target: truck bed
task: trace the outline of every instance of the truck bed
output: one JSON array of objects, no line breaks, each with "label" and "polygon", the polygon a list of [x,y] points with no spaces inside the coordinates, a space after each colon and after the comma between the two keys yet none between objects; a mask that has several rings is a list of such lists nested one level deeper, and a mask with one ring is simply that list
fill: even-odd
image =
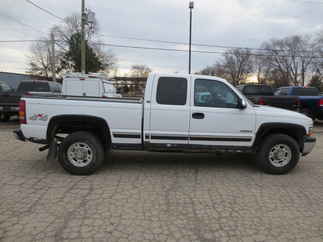
[{"label": "truck bed", "polygon": [[[23,96],[21,99],[28,103],[26,113],[27,123],[21,126],[22,130],[27,138],[37,137],[39,139],[46,139],[47,135],[47,128],[50,120],[55,117],[66,115],[82,115],[98,117],[106,121],[111,127],[111,136],[113,143],[127,143],[132,144],[141,143],[142,117],[142,108],[143,110],[142,100],[130,98],[107,98],[87,97],[65,96],[59,95],[37,94],[39,95]],[[139,136],[139,138],[132,138],[126,139],[121,136],[126,133],[129,134],[135,134]]]},{"label": "truck bed", "polygon": [[248,98],[256,104],[264,104],[270,106],[286,109],[294,111],[298,111],[299,107],[299,101],[298,97],[290,96],[270,96],[255,95],[251,96],[248,96]]}]

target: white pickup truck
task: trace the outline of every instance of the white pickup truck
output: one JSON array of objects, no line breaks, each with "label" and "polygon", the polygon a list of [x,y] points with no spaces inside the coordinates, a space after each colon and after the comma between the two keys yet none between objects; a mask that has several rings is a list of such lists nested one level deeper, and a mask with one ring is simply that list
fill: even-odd
[{"label": "white pickup truck", "polygon": [[15,132],[17,139],[24,141],[29,141],[46,145],[39,150],[49,149],[49,155],[58,159],[64,169],[73,174],[90,174],[96,171],[104,161],[106,153],[111,149],[162,151],[199,151],[203,152],[220,151],[242,151],[256,153],[257,164],[265,172],[273,174],[284,174],[296,167],[301,155],[306,155],[312,151],[316,141],[312,134],[313,121],[305,115],[290,111],[271,107],[254,105],[232,85],[223,79],[209,76],[191,75],[175,75],[151,74],[148,78],[143,99],[98,98],[65,96],[33,95],[23,97],[20,102],[20,129]]}]

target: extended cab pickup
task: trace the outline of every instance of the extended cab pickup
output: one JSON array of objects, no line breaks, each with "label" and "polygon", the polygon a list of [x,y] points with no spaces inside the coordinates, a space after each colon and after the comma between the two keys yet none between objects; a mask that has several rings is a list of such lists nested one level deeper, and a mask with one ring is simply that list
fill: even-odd
[{"label": "extended cab pickup", "polygon": [[46,145],[39,150],[49,148],[49,156],[55,158],[58,154],[58,159],[64,169],[73,174],[90,174],[96,171],[102,163],[107,152],[111,149],[162,151],[199,151],[203,152],[218,151],[236,151],[255,152],[257,156],[257,163],[263,171],[274,174],[281,174],[286,173],[295,167],[301,156],[310,153],[316,141],[312,134],[313,121],[304,115],[294,112],[266,106],[258,106],[253,104],[228,82],[220,78],[207,76],[191,75],[174,75],[150,74],[147,81],[143,100],[113,98],[109,99],[100,98],[82,97],[39,95],[23,97],[20,103],[20,130],[15,131],[18,140],[40,143]]},{"label": "extended cab pickup", "polygon": [[291,86],[287,87],[282,87],[277,90],[275,94],[276,95],[284,96],[289,97],[296,97],[296,95],[299,99],[300,105],[300,112],[303,113],[314,120],[319,119],[319,120],[323,120],[323,97],[320,93],[318,89],[314,87],[306,87]]}]

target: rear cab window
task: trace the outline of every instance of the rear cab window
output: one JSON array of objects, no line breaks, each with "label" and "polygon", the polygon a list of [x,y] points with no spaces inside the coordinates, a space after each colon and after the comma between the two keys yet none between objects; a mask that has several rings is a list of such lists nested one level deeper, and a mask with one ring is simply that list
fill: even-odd
[{"label": "rear cab window", "polygon": [[156,102],[159,104],[164,105],[186,105],[187,101],[187,95],[188,81],[186,78],[172,77],[160,77],[158,81],[157,88]]},{"label": "rear cab window", "polygon": [[8,85],[4,83],[0,83],[0,93],[7,92],[9,92],[11,90],[9,86]]},{"label": "rear cab window", "polygon": [[46,82],[39,82],[35,81],[33,82],[21,82],[17,90],[17,92],[21,93],[34,92],[50,92],[50,88],[48,83]]}]

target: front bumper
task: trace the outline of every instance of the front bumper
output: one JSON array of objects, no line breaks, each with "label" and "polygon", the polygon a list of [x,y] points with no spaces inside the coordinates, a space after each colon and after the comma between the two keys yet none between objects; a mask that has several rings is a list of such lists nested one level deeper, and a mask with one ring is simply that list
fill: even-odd
[{"label": "front bumper", "polygon": [[306,136],[304,139],[304,145],[302,155],[305,156],[309,154],[313,149],[316,143],[316,138],[314,137]]}]

